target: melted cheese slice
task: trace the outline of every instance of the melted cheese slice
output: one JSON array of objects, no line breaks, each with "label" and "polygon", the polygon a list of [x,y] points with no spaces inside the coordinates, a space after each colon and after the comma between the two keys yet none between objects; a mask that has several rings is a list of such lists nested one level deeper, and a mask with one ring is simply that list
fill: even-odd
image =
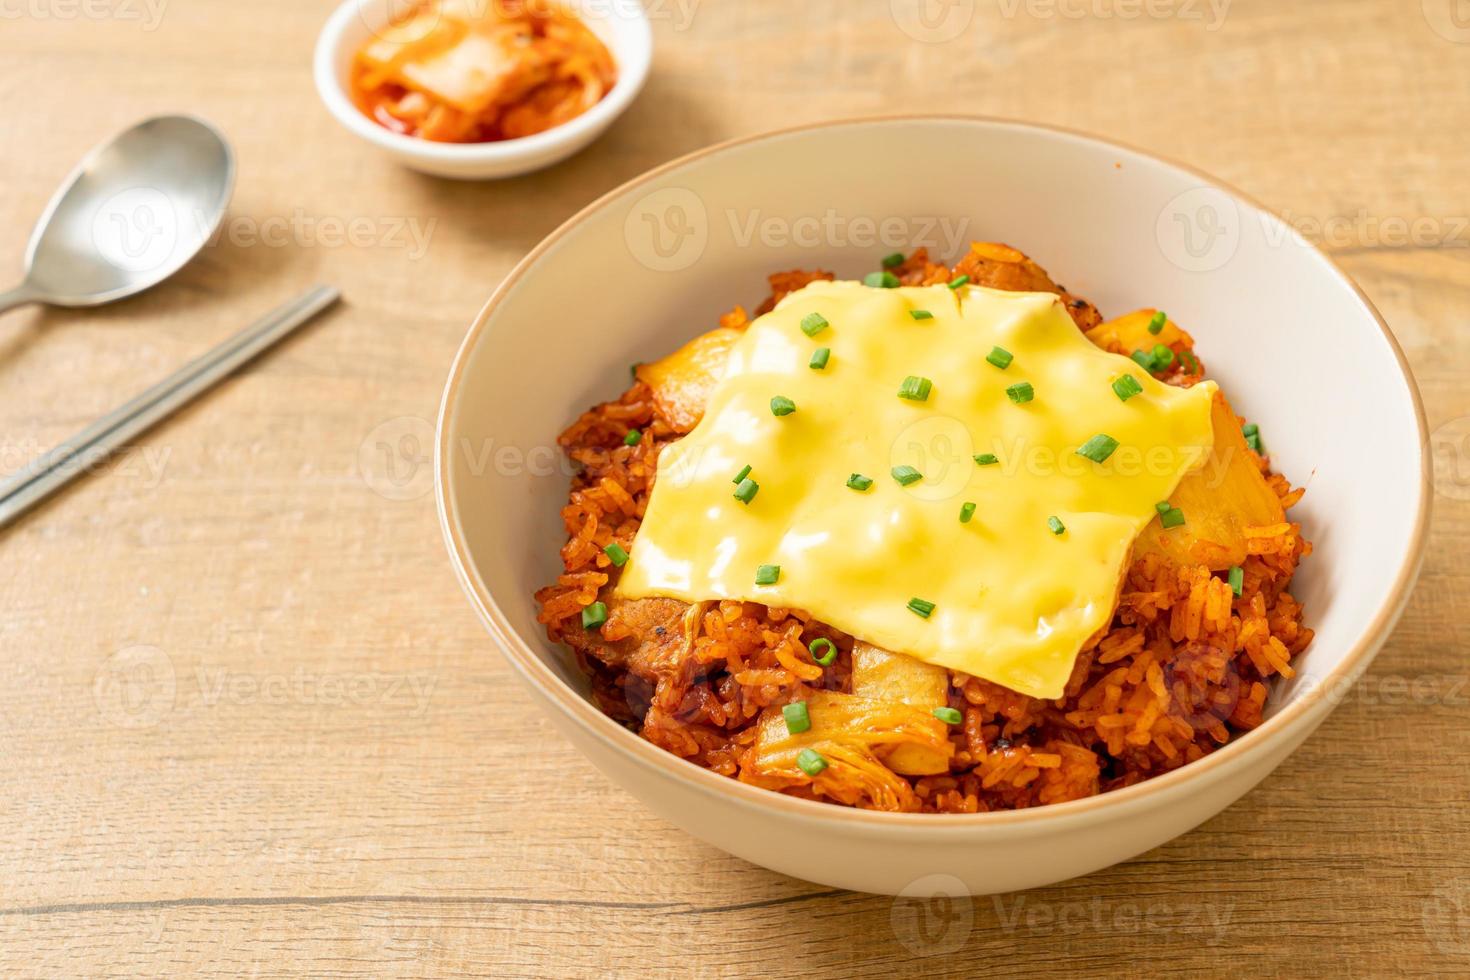
[{"label": "melted cheese slice", "polygon": [[[1034,697],[1060,698],[1081,647],[1110,620],[1133,541],[1185,474],[1201,462],[1212,444],[1212,382],[1181,390],[1156,381],[1129,359],[1103,351],[1086,340],[1054,295],[947,286],[878,289],[851,282],[817,282],[787,297],[773,312],[756,320],[732,349],[728,365],[696,429],[660,456],[658,480],[617,590],[626,597],[733,598],[800,610],[874,645],[980,677]],[[1076,450],[1100,432],[1118,440],[1118,449],[1100,465]],[[922,403],[897,397],[907,375],[931,379],[931,395]],[[748,505],[735,498],[733,477],[747,464],[760,490]],[[1121,402],[1110,385],[1122,374],[1134,375],[1144,392]],[[1024,381],[1034,387],[1034,400],[1016,405],[1005,390]],[[923,480],[902,487],[890,471],[905,464],[919,470]],[[800,323],[819,312],[831,326],[809,338]],[[769,405],[774,395],[794,400],[796,412],[777,418]],[[997,345],[1015,356],[1004,371],[985,360]],[[780,565],[777,584],[757,586],[758,567]],[[832,351],[825,370],[809,368],[811,354],[822,346]],[[927,619],[907,608],[912,597],[935,604]],[[846,486],[854,472],[874,480],[863,493]],[[974,454],[996,454],[995,465],[976,465]],[[960,523],[965,502],[976,504],[972,520]],[[1053,515],[1066,526],[1060,535],[1047,525]]]}]

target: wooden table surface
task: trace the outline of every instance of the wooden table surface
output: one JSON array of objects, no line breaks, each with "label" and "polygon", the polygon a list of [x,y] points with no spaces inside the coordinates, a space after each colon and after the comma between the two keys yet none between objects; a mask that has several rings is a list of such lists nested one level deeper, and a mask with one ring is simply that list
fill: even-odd
[{"label": "wooden table surface", "polygon": [[[1196,973],[1282,976],[1470,971],[1470,328],[1470,10],[1455,0],[934,0],[922,20],[915,0],[652,0],[658,56],[647,91],[608,136],[569,163],[528,178],[474,186],[414,176],[370,152],[328,118],[313,93],[308,62],[329,0],[6,0],[1,3],[0,268],[18,272],[28,229],[71,164],[107,133],[149,113],[195,111],[221,125],[239,152],[239,182],[223,236],[166,287],[104,310],[15,312],[0,322],[0,470],[8,471],[313,281],[342,286],[348,302],[0,537],[0,970],[9,975],[218,974],[654,976]],[[1245,189],[1326,245],[1384,312],[1418,373],[1440,462],[1431,552],[1407,614],[1358,692],[1264,785],[1202,828],[1122,866],[1035,892],[927,909],[785,879],[685,837],[602,778],[538,715],[481,629],[451,576],[428,489],[430,424],[451,357],[472,315],[515,260],[581,205],[652,165],[720,139],[828,117],[908,110],[989,113],[1084,128],[1188,161]]]}]

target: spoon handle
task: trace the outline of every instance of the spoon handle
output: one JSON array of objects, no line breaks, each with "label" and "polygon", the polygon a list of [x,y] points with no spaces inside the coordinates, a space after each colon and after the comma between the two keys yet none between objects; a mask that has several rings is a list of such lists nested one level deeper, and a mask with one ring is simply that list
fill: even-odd
[{"label": "spoon handle", "polygon": [[183,406],[261,352],[336,302],[340,295],[335,288],[318,286],[258,321],[96,422],[0,484],[0,528],[89,469],[111,452]]},{"label": "spoon handle", "polygon": [[0,315],[12,309],[38,301],[39,297],[33,292],[27,284],[23,283],[14,288],[0,293]]}]

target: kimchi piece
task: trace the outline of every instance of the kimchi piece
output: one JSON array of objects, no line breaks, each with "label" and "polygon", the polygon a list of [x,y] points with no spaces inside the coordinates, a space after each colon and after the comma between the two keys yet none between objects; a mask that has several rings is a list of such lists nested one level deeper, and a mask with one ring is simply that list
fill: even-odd
[{"label": "kimchi piece", "polygon": [[609,50],[580,19],[550,0],[422,0],[383,29],[356,54],[351,75],[352,99],[364,114],[390,131],[438,142],[467,143],[500,141],[525,137],[559,126],[589,110],[608,94],[617,80],[617,69]]}]

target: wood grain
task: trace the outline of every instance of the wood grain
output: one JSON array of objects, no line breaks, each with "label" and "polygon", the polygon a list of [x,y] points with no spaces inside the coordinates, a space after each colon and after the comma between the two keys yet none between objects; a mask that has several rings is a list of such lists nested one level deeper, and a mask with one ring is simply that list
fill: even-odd
[{"label": "wood grain", "polygon": [[[312,94],[308,59],[326,0],[102,0],[5,3],[0,268],[19,269],[26,230],[72,162],[106,133],[150,112],[194,111],[220,124],[240,151],[240,182],[225,236],[168,286],[103,311],[22,311],[0,321],[0,469],[11,469],[312,281],[341,285],[348,303],[0,537],[0,828],[0,969],[11,975],[234,974],[586,976],[1220,974],[1470,973],[1470,385],[1470,231],[1466,231],[1470,47],[1448,0],[1234,0],[1218,22],[1205,2],[955,0],[950,10],[972,17],[956,39],[930,43],[905,35],[906,0],[653,0],[658,50],[653,80],[630,114],[590,151],[547,173],[484,186],[439,182],[394,168],[333,125]],[[1205,827],[1127,864],[1049,889],[938,908],[827,890],[762,871],[681,835],[604,781],[535,712],[474,620],[448,569],[427,488],[427,433],[449,360],[470,318],[517,257],[592,197],[674,154],[779,124],[911,109],[998,114],[1085,128],[1189,161],[1244,188],[1327,243],[1389,319],[1419,375],[1442,463],[1429,562],[1403,622],[1362,687],[1274,777]],[[334,244],[321,219],[373,228],[367,244]],[[291,229],[274,245],[253,237],[285,222]],[[390,232],[415,221],[420,242]]]}]

